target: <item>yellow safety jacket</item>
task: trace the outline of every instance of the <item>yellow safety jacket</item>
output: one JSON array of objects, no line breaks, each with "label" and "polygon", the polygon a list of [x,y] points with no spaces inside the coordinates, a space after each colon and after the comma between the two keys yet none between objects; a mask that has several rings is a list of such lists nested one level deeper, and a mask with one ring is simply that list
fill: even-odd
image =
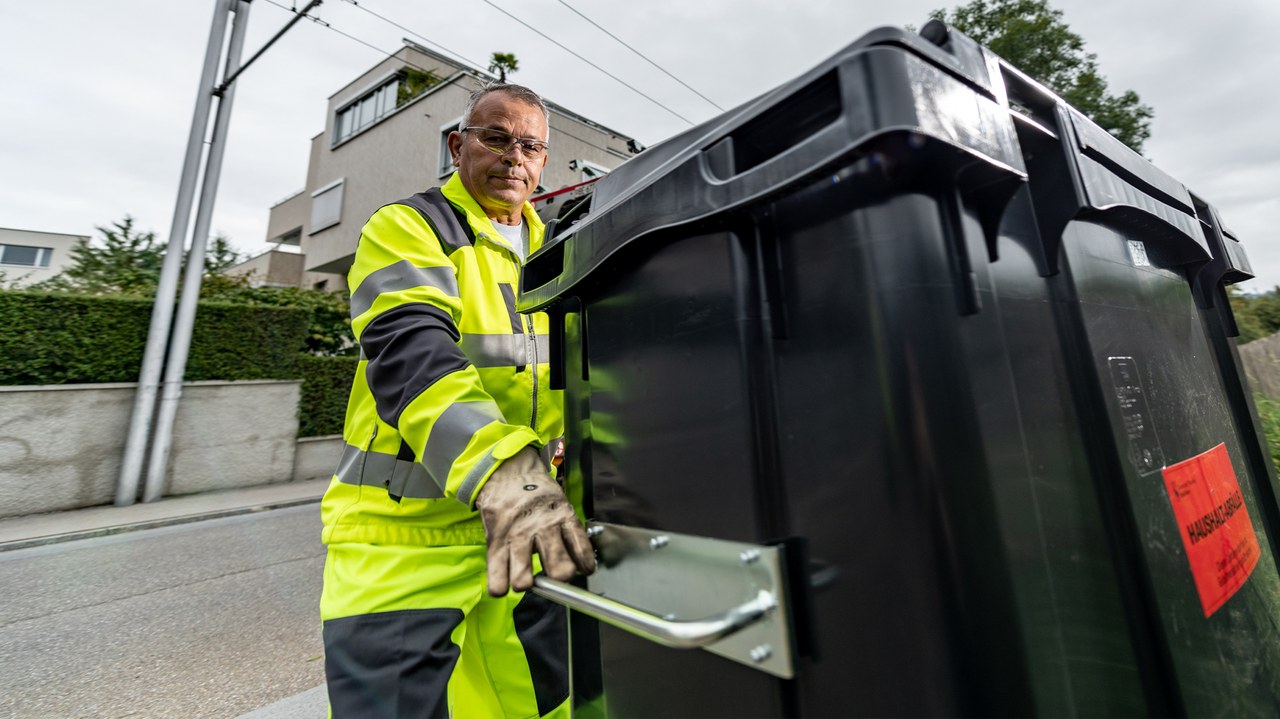
[{"label": "yellow safety jacket", "polygon": [[[521,315],[514,308],[521,263],[518,255],[498,233],[455,173],[444,186],[380,208],[363,227],[350,275],[352,327],[362,350],[345,416],[343,456],[322,501],[323,541],[413,545],[484,544],[484,532],[474,505],[475,496],[498,464],[528,445],[543,448],[563,434],[562,392],[550,390],[546,314]],[[545,228],[530,204],[523,208],[531,253],[541,245]]]}]

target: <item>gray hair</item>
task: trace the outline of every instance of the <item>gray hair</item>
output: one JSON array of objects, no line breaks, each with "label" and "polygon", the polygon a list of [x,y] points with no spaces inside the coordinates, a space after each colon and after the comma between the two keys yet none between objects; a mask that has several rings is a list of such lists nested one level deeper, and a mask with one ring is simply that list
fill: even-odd
[{"label": "gray hair", "polygon": [[472,114],[475,106],[481,98],[491,93],[500,92],[515,100],[521,101],[542,111],[549,129],[550,121],[549,111],[547,106],[540,96],[527,87],[516,84],[493,82],[474,92],[470,96],[457,129],[461,133],[464,128],[470,126]]}]

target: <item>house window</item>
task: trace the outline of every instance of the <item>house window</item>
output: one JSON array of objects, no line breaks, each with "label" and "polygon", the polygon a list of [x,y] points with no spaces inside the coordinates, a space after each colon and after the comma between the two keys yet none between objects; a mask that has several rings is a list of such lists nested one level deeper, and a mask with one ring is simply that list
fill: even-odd
[{"label": "house window", "polygon": [[439,76],[432,72],[406,67],[337,111],[334,124],[334,145],[343,142],[422,94],[440,82]]},{"label": "house window", "polygon": [[456,130],[462,119],[463,118],[459,117],[452,121],[444,124],[440,127],[439,156],[439,176],[444,177],[451,174],[457,170],[452,160],[452,156],[448,144],[448,138],[452,131]]},{"label": "house window", "polygon": [[20,245],[0,244],[0,264],[30,267],[48,267],[53,253],[53,248]]},{"label": "house window", "polygon": [[339,111],[336,117],[334,143],[342,142],[373,124],[373,122],[388,114],[397,107],[396,100],[402,79],[398,74],[370,92],[362,96]]},{"label": "house window", "polygon": [[341,214],[343,194],[345,179],[340,179],[312,193],[311,217],[309,234],[313,234],[341,222]]}]

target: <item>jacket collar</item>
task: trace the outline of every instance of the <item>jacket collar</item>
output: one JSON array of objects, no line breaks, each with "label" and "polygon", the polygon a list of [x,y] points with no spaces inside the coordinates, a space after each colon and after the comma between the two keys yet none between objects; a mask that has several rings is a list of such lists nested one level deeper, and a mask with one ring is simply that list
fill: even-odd
[{"label": "jacket collar", "polygon": [[[478,238],[484,238],[507,249],[512,249],[505,239],[496,231],[491,220],[486,216],[478,202],[471,196],[462,182],[459,175],[456,171],[441,188],[442,194],[456,207],[464,211],[474,235]],[[541,247],[544,237],[545,226],[530,203],[525,201],[522,211],[522,217],[529,230],[529,253],[531,254]]]}]

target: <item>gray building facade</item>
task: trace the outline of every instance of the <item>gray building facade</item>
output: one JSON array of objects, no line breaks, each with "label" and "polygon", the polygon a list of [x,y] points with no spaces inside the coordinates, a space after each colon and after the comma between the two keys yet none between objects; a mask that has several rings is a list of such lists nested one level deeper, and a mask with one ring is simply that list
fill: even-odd
[{"label": "gray building facade", "polygon": [[0,282],[5,285],[26,286],[52,278],[71,265],[70,253],[78,241],[88,241],[88,236],[20,229],[0,228]]},{"label": "gray building facade", "polygon": [[[325,130],[312,139],[305,189],[270,208],[267,242],[300,245],[305,260],[298,285],[333,290],[345,289],[345,275],[352,262],[361,227],[371,214],[385,204],[443,183],[454,170],[445,139],[458,125],[470,94],[497,78],[407,40],[402,49],[359,76],[328,99]],[[542,176],[540,190],[548,193],[601,176],[630,157],[637,147],[634,140],[548,101],[550,112],[550,160]]]}]

